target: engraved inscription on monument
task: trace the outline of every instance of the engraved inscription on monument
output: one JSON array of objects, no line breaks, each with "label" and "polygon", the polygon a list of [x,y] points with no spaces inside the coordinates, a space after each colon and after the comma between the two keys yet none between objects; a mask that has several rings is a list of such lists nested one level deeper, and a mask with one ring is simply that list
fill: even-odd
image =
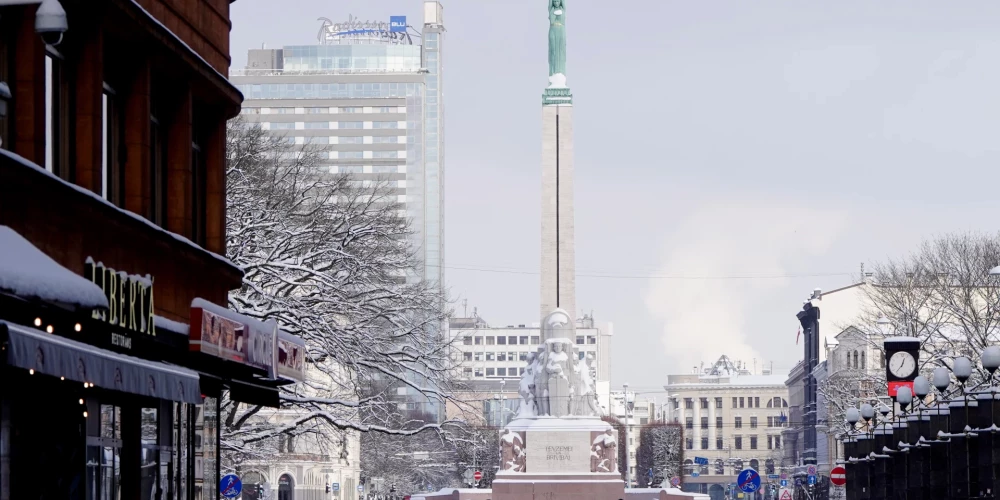
[{"label": "engraved inscription on monument", "polygon": [[529,444],[528,453],[530,457],[532,472],[547,473],[545,472],[586,473],[590,471],[590,461],[589,444],[590,432],[586,431],[557,432],[537,431],[529,431],[527,440]]}]

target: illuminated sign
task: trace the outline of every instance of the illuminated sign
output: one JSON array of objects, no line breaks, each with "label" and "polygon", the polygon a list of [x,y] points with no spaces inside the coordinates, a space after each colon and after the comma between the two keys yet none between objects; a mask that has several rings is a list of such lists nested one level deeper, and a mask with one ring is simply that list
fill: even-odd
[{"label": "illuminated sign", "polygon": [[[105,266],[99,262],[95,263],[89,256],[85,263],[85,277],[101,288],[108,300],[109,306],[107,310],[93,310],[92,318],[121,328],[131,333],[139,333],[155,336],[153,280],[149,275],[144,276],[130,275]],[[115,332],[112,336],[112,342],[115,346],[132,349],[132,338]]]},{"label": "illuminated sign", "polygon": [[390,16],[390,32],[405,32],[407,27],[406,16]]},{"label": "illuminated sign", "polygon": [[249,329],[248,341],[246,355],[246,362],[248,365],[263,369],[268,372],[268,378],[272,379],[276,378],[275,360],[275,349],[278,331],[277,324],[273,322],[263,323],[251,320],[248,325]]},{"label": "illuminated sign", "polygon": [[277,374],[281,377],[297,381],[304,381],[305,375],[305,344],[300,338],[284,333],[280,333],[277,340]]},{"label": "illuminated sign", "polygon": [[412,45],[412,39],[407,32],[406,16],[391,16],[388,23],[380,21],[362,21],[350,15],[348,21],[336,23],[327,18],[321,17],[317,19],[323,22],[318,35],[318,41],[322,44],[337,44],[370,43],[408,44]]},{"label": "illuminated sign", "polygon": [[216,310],[204,307],[192,307],[191,313],[190,342],[192,349],[207,354],[242,363],[246,363],[247,336],[247,325]]}]

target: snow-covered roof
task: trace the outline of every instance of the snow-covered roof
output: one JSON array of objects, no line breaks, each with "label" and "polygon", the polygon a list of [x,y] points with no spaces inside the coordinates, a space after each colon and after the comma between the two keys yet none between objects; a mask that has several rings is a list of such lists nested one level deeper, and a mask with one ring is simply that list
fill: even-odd
[{"label": "snow-covered roof", "polygon": [[78,185],[68,182],[28,160],[16,154],[0,148],[0,155],[6,156],[17,164],[48,176],[57,181],[72,188],[77,191],[86,195],[109,208],[115,210],[136,220],[155,230],[163,233],[199,252],[207,254],[213,258],[239,270],[241,268],[227,258],[210,251],[196,244],[187,238],[167,230],[139,215],[116,206],[95,193]]},{"label": "snow-covered roof", "polygon": [[725,377],[703,376],[699,378],[697,382],[680,383],[672,384],[665,386],[668,390],[672,388],[699,387],[742,387],[785,386],[785,382],[788,377],[788,373],[783,373],[775,372],[769,375],[744,375]]},{"label": "snow-covered roof", "polygon": [[905,336],[893,336],[884,338],[884,342],[888,343],[897,342],[920,342],[920,339],[915,337]]},{"label": "snow-covered roof", "polygon": [[164,330],[188,336],[189,334],[189,325],[181,322],[175,321],[159,316],[154,316],[154,324],[157,330]]},{"label": "snow-covered roof", "polygon": [[3,249],[0,261],[0,289],[26,299],[36,299],[71,306],[82,309],[108,308],[108,302],[101,288],[92,282],[62,266],[32,244],[14,230],[6,226],[0,225],[0,249]]}]

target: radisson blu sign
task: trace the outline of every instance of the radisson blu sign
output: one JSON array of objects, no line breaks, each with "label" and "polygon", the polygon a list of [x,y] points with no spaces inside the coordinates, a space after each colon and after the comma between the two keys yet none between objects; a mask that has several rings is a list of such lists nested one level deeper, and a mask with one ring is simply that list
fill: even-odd
[{"label": "radisson blu sign", "polygon": [[335,23],[327,18],[318,18],[323,22],[318,38],[321,43],[350,43],[379,41],[397,44],[412,44],[412,40],[407,32],[408,27],[406,16],[390,16],[389,22],[379,21],[362,21],[351,16],[346,22]]}]

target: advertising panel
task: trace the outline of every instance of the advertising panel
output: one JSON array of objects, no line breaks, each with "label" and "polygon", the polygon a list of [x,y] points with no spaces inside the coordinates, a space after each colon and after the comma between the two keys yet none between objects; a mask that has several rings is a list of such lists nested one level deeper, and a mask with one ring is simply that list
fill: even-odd
[{"label": "advertising panel", "polygon": [[280,377],[301,382],[305,377],[305,343],[300,338],[283,333],[279,333],[277,341],[277,373]]}]

